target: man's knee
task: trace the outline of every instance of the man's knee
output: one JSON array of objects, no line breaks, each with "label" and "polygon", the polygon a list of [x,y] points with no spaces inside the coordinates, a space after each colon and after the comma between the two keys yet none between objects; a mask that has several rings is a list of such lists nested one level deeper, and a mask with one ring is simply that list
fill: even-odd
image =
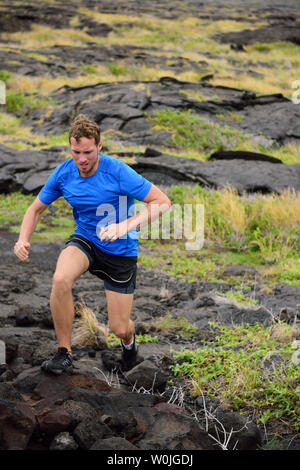
[{"label": "man's knee", "polygon": [[59,272],[56,271],[53,276],[52,285],[53,290],[58,293],[63,293],[67,292],[71,290],[73,285],[73,280],[69,278],[65,275],[63,273]]}]

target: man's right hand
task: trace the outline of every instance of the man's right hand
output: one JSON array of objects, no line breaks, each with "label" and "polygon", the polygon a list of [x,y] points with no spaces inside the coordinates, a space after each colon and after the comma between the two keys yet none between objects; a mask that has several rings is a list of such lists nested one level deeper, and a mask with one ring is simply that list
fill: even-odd
[{"label": "man's right hand", "polygon": [[14,252],[17,257],[22,261],[28,261],[29,257],[29,255],[30,243],[26,241],[18,240],[15,244],[14,248]]}]

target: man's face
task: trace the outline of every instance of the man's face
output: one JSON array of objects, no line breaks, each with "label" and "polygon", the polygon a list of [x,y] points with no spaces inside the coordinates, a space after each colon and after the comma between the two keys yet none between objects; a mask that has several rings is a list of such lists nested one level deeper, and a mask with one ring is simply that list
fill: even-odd
[{"label": "man's face", "polygon": [[85,177],[91,176],[96,172],[98,165],[99,159],[98,154],[102,147],[102,142],[100,141],[96,146],[94,138],[90,138],[83,137],[78,141],[73,137],[71,137],[70,141],[71,155],[72,153],[73,160],[79,171],[80,176]]}]

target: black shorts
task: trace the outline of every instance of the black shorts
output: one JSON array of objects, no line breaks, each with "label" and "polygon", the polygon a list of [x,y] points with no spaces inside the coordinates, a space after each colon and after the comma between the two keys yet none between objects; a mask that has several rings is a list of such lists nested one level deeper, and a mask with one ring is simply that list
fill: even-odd
[{"label": "black shorts", "polygon": [[85,253],[89,260],[89,267],[88,271],[92,274],[104,280],[104,289],[128,294],[134,292],[136,282],[137,260],[137,256],[131,257],[109,254],[102,251],[91,242],[85,238],[79,235],[74,234],[66,241],[66,246],[75,246]]}]

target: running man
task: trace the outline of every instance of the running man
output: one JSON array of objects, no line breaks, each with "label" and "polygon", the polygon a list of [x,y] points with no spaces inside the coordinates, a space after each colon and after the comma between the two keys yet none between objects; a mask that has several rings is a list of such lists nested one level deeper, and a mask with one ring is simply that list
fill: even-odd
[{"label": "running man", "polygon": [[[130,318],[135,287],[138,249],[138,228],[156,219],[171,206],[171,202],[162,191],[123,162],[110,156],[100,153],[102,146],[99,126],[81,113],[71,124],[69,131],[69,141],[72,158],[67,159],[55,169],[33,203],[27,210],[23,219],[18,240],[15,245],[14,252],[21,261],[29,260],[30,239],[44,210],[59,197],[64,197],[72,207],[76,228],[59,255],[52,283],[50,306],[59,349],[54,357],[42,363],[42,369],[57,374],[73,371],[72,360],[71,339],[74,310],[72,287],[76,280],[87,271],[103,280],[105,290],[110,330],[121,340],[123,369],[128,371],[136,364],[137,352],[134,323]],[[146,206],[138,214],[134,215],[134,199],[145,202]]]}]

